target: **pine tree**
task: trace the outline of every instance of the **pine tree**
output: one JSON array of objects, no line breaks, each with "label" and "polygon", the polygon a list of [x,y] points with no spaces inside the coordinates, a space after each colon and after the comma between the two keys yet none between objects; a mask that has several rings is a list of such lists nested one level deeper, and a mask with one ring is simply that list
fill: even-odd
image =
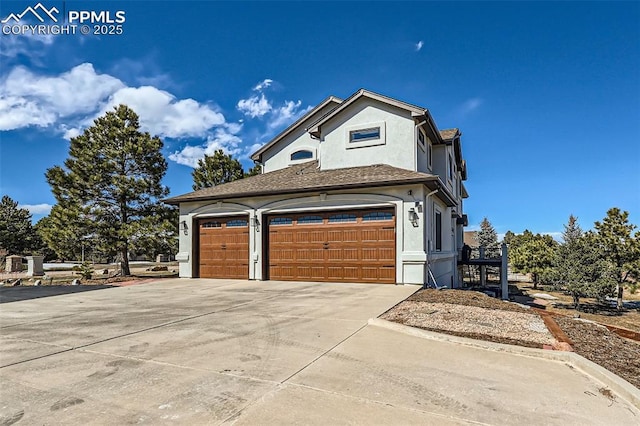
[{"label": "pine tree", "polygon": [[516,271],[524,273],[530,273],[533,279],[534,289],[536,289],[541,275],[547,273],[552,270],[556,257],[557,244],[550,235],[534,234],[527,230],[523,234],[513,237],[511,246],[509,252],[509,260],[511,265]]},{"label": "pine tree", "polygon": [[[152,234],[159,227],[165,226],[166,217],[157,213],[162,209],[159,198],[168,195],[168,189],[160,182],[167,169],[167,163],[161,152],[163,141],[140,131],[138,115],[125,105],[120,105],[98,119],[79,136],[71,139],[69,154],[64,167],[56,166],[48,170],[46,176],[58,203],[52,210],[54,233],[58,239],[62,234],[65,243],[77,248],[87,240],[91,241],[97,249],[109,255],[120,254],[122,262],[122,275],[130,275],[128,255],[133,243],[139,235]],[[68,219],[75,221],[66,233],[65,226],[69,225]],[[56,240],[51,236],[48,242]],[[60,247],[53,246],[57,252]]]},{"label": "pine tree", "polygon": [[205,154],[205,158],[198,160],[198,165],[192,172],[193,182],[193,189],[197,190],[218,185],[240,179],[244,177],[244,172],[241,163],[230,154],[226,154],[220,149],[215,151],[214,155],[210,156]]},{"label": "pine tree", "polygon": [[485,247],[487,257],[496,257],[496,255],[499,255],[499,248],[500,246],[497,238],[497,234],[494,228],[486,216],[480,224],[480,229],[476,235],[476,240],[480,247]]},{"label": "pine tree", "polygon": [[25,254],[31,250],[34,242],[35,233],[32,226],[31,221],[32,217],[30,212],[26,209],[18,207],[18,203],[12,199],[8,195],[4,195],[0,203],[0,249],[6,250],[8,255],[20,255]]},{"label": "pine tree", "polygon": [[248,177],[262,174],[262,167],[260,164],[256,164],[246,172],[244,173],[244,177]]},{"label": "pine tree", "polygon": [[640,231],[632,232],[638,227],[628,222],[629,213],[618,208],[612,208],[607,211],[607,215],[602,222],[595,222],[596,235],[597,235],[596,243],[602,251],[603,257],[610,262],[613,270],[616,287],[617,301],[617,308],[622,310],[623,304],[623,293],[624,285],[631,274],[637,274],[640,269]]}]

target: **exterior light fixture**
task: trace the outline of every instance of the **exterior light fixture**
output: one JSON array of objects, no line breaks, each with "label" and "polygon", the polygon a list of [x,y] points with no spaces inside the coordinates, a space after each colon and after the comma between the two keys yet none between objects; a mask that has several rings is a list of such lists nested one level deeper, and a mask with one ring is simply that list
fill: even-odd
[{"label": "exterior light fixture", "polygon": [[188,227],[187,222],[183,220],[183,221],[180,222],[180,227],[178,228],[183,231],[184,235],[188,235]]},{"label": "exterior light fixture", "polygon": [[419,214],[418,216],[418,214],[414,208],[410,208],[408,212],[408,218],[414,227],[418,227]]},{"label": "exterior light fixture", "polygon": [[260,230],[260,224],[261,226],[259,219],[255,216],[250,218],[250,222],[251,226],[255,228],[256,232],[259,232]]}]

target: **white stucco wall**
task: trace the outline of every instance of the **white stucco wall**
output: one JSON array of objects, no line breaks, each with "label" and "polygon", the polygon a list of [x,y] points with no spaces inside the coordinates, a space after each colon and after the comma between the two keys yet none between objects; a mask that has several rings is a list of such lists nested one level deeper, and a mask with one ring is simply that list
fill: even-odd
[{"label": "white stucco wall", "polygon": [[[263,173],[266,173],[284,168],[295,163],[289,159],[292,153],[301,149],[311,150],[314,154],[314,159],[316,159],[319,145],[319,140],[313,138],[306,132],[306,127],[337,106],[337,104],[331,103],[317,111],[308,118],[295,130],[266,151],[263,155]],[[308,159],[299,162],[312,161]]]},{"label": "white stucco wall", "polygon": [[[320,166],[322,170],[350,167],[365,166],[384,163],[393,166],[410,170],[415,170],[415,141],[414,134],[415,126],[410,112],[367,98],[362,98],[345,109],[321,128],[320,159]],[[360,128],[379,127],[384,134],[384,141],[370,141],[372,146],[353,147],[355,144],[349,142],[349,131]]]}]

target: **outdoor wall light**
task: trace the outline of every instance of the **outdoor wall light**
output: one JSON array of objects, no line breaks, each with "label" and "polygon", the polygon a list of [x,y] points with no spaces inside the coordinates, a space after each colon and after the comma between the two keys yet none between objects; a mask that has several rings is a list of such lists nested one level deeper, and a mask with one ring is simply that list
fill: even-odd
[{"label": "outdoor wall light", "polygon": [[414,208],[410,208],[408,212],[408,218],[414,227],[418,227],[418,223],[419,217],[418,213],[416,212]]},{"label": "outdoor wall light", "polygon": [[182,230],[184,234],[184,235],[188,235],[188,227],[187,222],[183,220],[183,221],[180,222],[180,230]]},{"label": "outdoor wall light", "polygon": [[250,222],[251,226],[255,228],[256,232],[259,232],[260,230],[260,222],[258,218],[254,216],[250,218]]}]

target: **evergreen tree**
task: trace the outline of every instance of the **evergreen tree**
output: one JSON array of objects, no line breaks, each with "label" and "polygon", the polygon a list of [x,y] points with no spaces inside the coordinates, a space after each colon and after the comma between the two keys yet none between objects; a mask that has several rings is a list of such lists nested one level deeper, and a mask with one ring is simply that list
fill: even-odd
[{"label": "evergreen tree", "polygon": [[524,273],[531,273],[534,286],[536,290],[541,275],[549,272],[552,270],[556,256],[557,244],[550,235],[534,234],[527,230],[523,234],[514,236],[512,240],[512,244],[509,251],[509,259],[512,266],[516,271]]},{"label": "evergreen tree", "polygon": [[262,174],[262,166],[259,164],[253,164],[255,165],[251,168],[246,172],[245,171],[244,177],[248,177]]},{"label": "evergreen tree", "polygon": [[26,209],[18,207],[18,203],[12,199],[8,195],[4,195],[0,202],[0,249],[6,250],[8,255],[20,255],[27,254],[32,248],[34,241],[35,234],[31,222],[32,217],[30,212]]},{"label": "evergreen tree", "polygon": [[[58,203],[52,211],[53,230],[47,242],[51,243],[61,238],[67,247],[79,247],[89,239],[97,248],[110,256],[117,253],[121,256],[123,275],[130,275],[128,254],[137,236],[153,233],[159,227],[165,226],[166,217],[158,214],[160,197],[168,195],[168,189],[160,183],[168,166],[161,152],[164,143],[159,139],[139,130],[139,120],[137,114],[125,105],[120,105],[98,119],[79,136],[71,139],[69,157],[64,163],[65,167],[56,166],[48,170],[46,176]],[[70,224],[68,220],[75,221],[68,231],[64,228]],[[52,243],[52,248],[58,252],[59,247]]]},{"label": "evergreen tree", "polygon": [[497,238],[497,234],[494,228],[486,216],[480,224],[480,230],[476,234],[476,240],[479,246],[487,248],[485,252],[487,257],[494,257],[499,256],[499,248],[500,246]]},{"label": "evergreen tree", "polygon": [[618,208],[610,208],[602,222],[595,222],[596,235],[597,235],[596,243],[601,250],[604,258],[610,262],[613,272],[616,287],[617,301],[617,309],[623,308],[623,293],[624,285],[631,274],[637,274],[640,269],[640,231],[632,232],[638,227],[628,222],[628,211],[622,211]]},{"label": "evergreen tree", "polygon": [[198,165],[192,172],[193,182],[193,189],[197,190],[218,185],[240,179],[244,177],[244,172],[241,163],[237,160],[233,158],[231,154],[226,154],[220,149],[215,151],[214,155],[210,156],[205,154],[205,158],[198,160]]},{"label": "evergreen tree", "polygon": [[606,281],[608,266],[597,248],[595,241],[595,235],[591,232],[584,234],[577,222],[577,218],[571,215],[566,225],[563,234],[563,244],[558,248],[557,261],[555,272],[556,278],[572,296],[575,309],[579,309],[580,297],[594,297],[601,300],[607,295],[611,294],[612,287]]}]

